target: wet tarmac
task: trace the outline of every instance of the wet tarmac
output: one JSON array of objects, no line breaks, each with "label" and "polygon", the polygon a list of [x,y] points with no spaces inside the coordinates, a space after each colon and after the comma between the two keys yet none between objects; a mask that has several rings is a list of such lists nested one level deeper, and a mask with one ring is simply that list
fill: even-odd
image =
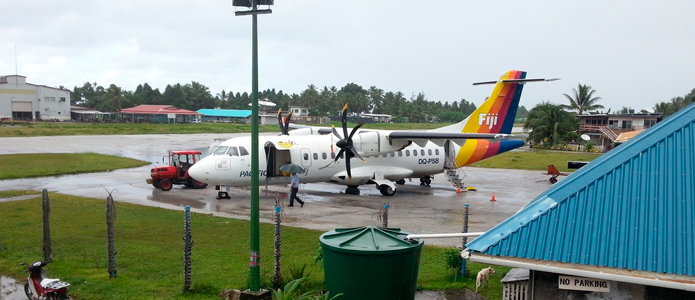
[{"label": "wet tarmac", "polygon": [[[469,232],[487,230],[518,210],[549,187],[548,176],[539,171],[473,168],[465,167],[463,172],[465,185],[474,187],[478,190],[459,193],[446,180],[444,175],[436,175],[430,187],[420,186],[418,179],[399,186],[394,197],[383,197],[374,186],[361,186],[361,196],[344,194],[345,187],[326,183],[301,184],[299,197],[306,201],[305,207],[286,207],[288,186],[261,186],[260,200],[261,221],[271,221],[276,199],[284,206],[283,224],[321,230],[364,225],[365,221],[375,222],[375,213],[387,202],[390,207],[389,227],[401,226],[414,233],[433,233],[460,232],[462,222],[459,213],[467,203],[480,221],[472,221]],[[96,173],[0,181],[0,190],[42,190],[86,197],[105,198],[111,190],[116,201],[180,210],[187,205],[194,211],[244,219],[248,218],[250,207],[250,192],[248,188],[232,189],[230,200],[217,200],[214,186],[199,190],[175,186],[171,191],[165,192],[154,188],[145,182],[151,168],[156,165],[161,165],[169,150],[201,150],[205,154],[216,138],[230,138],[239,134],[195,134],[181,135],[169,134],[163,135],[84,136],[0,138],[0,154],[29,153],[67,153],[90,152],[128,157],[151,162],[149,166]],[[434,292],[416,299],[468,299],[468,296],[446,295]],[[434,240],[427,240],[426,244],[440,244]],[[449,240],[443,243],[457,243]],[[495,201],[491,201],[494,192]]]}]

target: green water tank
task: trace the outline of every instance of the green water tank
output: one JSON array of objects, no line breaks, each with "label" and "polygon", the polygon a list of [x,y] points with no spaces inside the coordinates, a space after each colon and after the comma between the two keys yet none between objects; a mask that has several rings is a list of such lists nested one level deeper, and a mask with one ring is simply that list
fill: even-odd
[{"label": "green water tank", "polygon": [[371,226],[356,228],[338,229],[322,234],[320,238],[323,254],[326,290],[332,295],[344,293],[339,299],[343,300],[392,299],[397,300],[414,299],[421,251],[424,242],[420,240],[406,240],[406,236],[411,233],[401,231],[399,228],[380,228]]}]

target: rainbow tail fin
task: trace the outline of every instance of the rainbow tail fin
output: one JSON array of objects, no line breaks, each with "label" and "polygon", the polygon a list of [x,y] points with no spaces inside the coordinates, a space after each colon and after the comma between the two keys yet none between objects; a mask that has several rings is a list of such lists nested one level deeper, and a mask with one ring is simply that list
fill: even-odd
[{"label": "rainbow tail fin", "polygon": [[[467,133],[493,133],[510,134],[513,126],[524,84],[529,82],[550,81],[558,80],[557,78],[549,79],[526,79],[526,71],[509,71],[502,74],[498,81],[493,81],[474,83],[474,85],[489,84],[496,84],[489,98],[467,118],[456,124],[432,130],[436,132]],[[457,166],[464,166],[501,153],[523,146],[525,141],[519,140],[501,140],[493,141],[477,139],[468,139],[461,145],[455,156]]]},{"label": "rainbow tail fin", "polygon": [[432,130],[436,132],[469,133],[497,133],[510,134],[513,126],[520,99],[524,84],[529,82],[546,81],[552,81],[558,79],[526,79],[526,72],[513,70],[503,73],[497,81],[479,82],[473,85],[492,84],[496,84],[492,93],[481,106],[476,109],[468,118],[456,124]]}]

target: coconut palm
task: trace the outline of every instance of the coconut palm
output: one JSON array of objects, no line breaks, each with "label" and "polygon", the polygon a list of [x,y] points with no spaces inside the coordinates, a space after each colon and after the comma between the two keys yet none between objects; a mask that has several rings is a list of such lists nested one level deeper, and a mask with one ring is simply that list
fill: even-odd
[{"label": "coconut palm", "polygon": [[565,109],[574,110],[578,111],[578,114],[581,115],[585,112],[594,110],[605,107],[597,103],[602,97],[593,97],[596,91],[591,88],[591,86],[579,84],[577,89],[574,89],[573,87],[574,97],[567,94],[562,94],[570,101],[570,105],[561,105],[559,106]]},{"label": "coconut palm", "polygon": [[543,102],[531,109],[524,125],[524,129],[531,130],[528,139],[534,143],[546,143],[550,145],[560,144],[565,138],[576,130],[578,125],[575,117],[571,114],[561,109],[561,107],[547,102]]}]

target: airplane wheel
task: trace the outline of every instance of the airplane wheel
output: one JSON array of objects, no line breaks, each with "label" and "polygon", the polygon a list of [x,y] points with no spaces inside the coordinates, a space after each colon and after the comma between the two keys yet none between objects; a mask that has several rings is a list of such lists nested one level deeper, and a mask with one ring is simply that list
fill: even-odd
[{"label": "airplane wheel", "polygon": [[553,184],[557,182],[558,180],[555,178],[550,178],[549,181]]},{"label": "airplane wheel", "polygon": [[216,198],[217,199],[231,199],[231,198],[228,193],[229,192],[218,192],[218,194]]},{"label": "airplane wheel", "polygon": [[173,185],[173,183],[168,179],[164,179],[160,181],[160,187],[162,190],[163,191],[168,191],[172,189]]},{"label": "airplane wheel", "polygon": [[348,186],[346,189],[345,193],[347,194],[356,195],[360,195],[360,191],[358,187],[359,186]]},{"label": "airplane wheel", "polygon": [[399,180],[394,183],[401,185],[404,185],[406,181],[403,179]]},{"label": "airplane wheel", "polygon": [[203,189],[207,187],[209,185],[207,184],[199,181],[193,180],[191,180],[191,184],[193,188],[199,189]]},{"label": "airplane wheel", "polygon": [[425,185],[430,186],[431,182],[431,179],[429,178],[425,178],[424,181]]},{"label": "airplane wheel", "polygon": [[391,196],[395,195],[396,190],[387,185],[383,184],[385,185],[381,185],[379,190],[383,196]]}]

